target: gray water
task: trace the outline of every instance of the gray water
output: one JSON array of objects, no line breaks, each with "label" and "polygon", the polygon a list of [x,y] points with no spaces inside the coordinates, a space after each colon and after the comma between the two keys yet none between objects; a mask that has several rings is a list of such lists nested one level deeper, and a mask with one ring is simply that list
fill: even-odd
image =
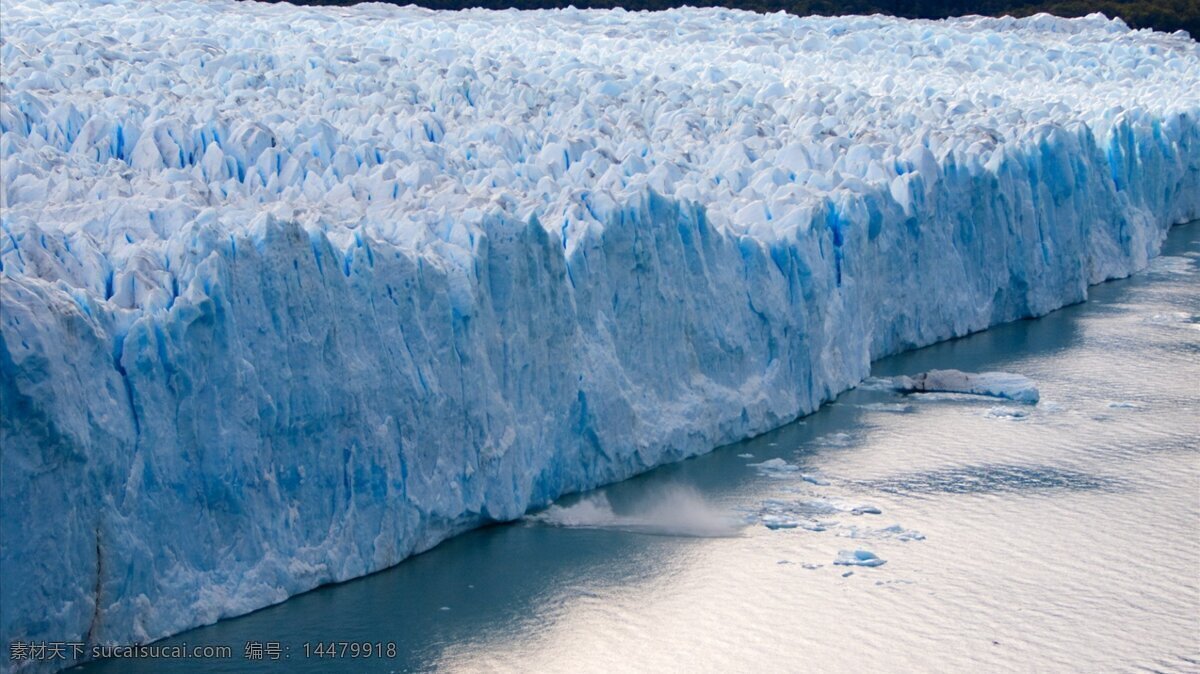
[{"label": "gray water", "polygon": [[[803,420],[766,435],[563,502],[542,517],[467,533],[383,573],[302,595],[277,606],[180,635],[162,644],[229,644],[234,657],[223,661],[101,661],[83,668],[98,671],[648,671],[1200,671],[1200,224],[1175,227],[1161,256],[1146,273],[1093,288],[1090,301],[1037,320],[1023,321],[877,362],[876,377],[941,368],[1019,372],[1037,381],[1043,398],[1037,407],[956,395],[902,395],[867,384]],[[395,659],[305,658],[304,642],[395,642]],[[282,662],[251,663],[243,658],[246,641],[280,643]],[[840,550],[868,550],[887,562],[874,568],[833,565]],[[763,471],[747,465],[777,457],[799,468],[793,472]],[[773,530],[762,522],[798,525]],[[852,514],[863,505],[882,512]]]}]

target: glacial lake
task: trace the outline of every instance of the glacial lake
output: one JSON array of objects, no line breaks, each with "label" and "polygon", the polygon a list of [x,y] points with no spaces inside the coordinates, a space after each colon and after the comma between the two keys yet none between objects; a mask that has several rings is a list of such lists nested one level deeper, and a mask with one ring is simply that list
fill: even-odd
[{"label": "glacial lake", "polygon": [[[467,533],[379,574],[304,594],[265,610],[184,633],[159,644],[229,645],[230,660],[93,662],[78,669],[93,672],[535,671],[539,672],[676,671],[1200,671],[1200,223],[1174,227],[1162,254],[1145,273],[1092,288],[1088,303],[876,362],[873,374],[884,377],[941,368],[1022,373],[1037,382],[1042,400],[1036,407],[989,398],[934,394],[903,396],[869,382],[802,420],[774,432],[586,494],[569,497],[541,517]],[[350,659],[349,653],[317,656],[317,643],[395,644],[396,658]],[[834,565],[840,552],[867,551],[887,563],[875,567]],[[244,659],[246,642],[279,643],[280,661]],[[754,467],[777,458],[795,468]]]}]

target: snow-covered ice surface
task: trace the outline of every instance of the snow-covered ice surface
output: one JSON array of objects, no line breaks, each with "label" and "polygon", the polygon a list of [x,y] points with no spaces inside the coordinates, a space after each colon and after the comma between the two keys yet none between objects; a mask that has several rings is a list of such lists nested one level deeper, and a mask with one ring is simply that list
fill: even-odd
[{"label": "snow-covered ice surface", "polygon": [[596,11],[447,13],[372,5],[336,10],[219,1],[50,3],[2,0],[0,391],[2,577],[0,640],[143,642],[383,568],[472,525],[520,517],[528,508],[764,431],[807,412],[868,375],[870,359],[1084,300],[1088,284],[1146,267],[1170,225],[1200,215],[1200,53],[1196,43],[1098,18],[908,22],[877,17],[820,19],[703,9],[647,14]]}]

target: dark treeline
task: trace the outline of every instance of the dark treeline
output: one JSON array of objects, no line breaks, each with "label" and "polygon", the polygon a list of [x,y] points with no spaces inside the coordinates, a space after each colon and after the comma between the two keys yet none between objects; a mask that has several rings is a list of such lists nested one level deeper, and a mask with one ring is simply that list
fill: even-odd
[{"label": "dark treeline", "polygon": [[[935,19],[967,14],[1024,16],[1044,12],[1066,17],[1082,16],[1099,11],[1111,17],[1119,17],[1134,28],[1151,28],[1162,31],[1186,30],[1195,38],[1200,38],[1200,0],[974,0],[967,2],[960,0],[382,0],[394,4],[413,4],[436,9],[491,8],[548,9],[573,5],[580,8],[609,8],[622,7],[629,10],[662,10],[685,5],[702,7],[721,6],[763,12],[786,11],[797,15],[884,14],[909,18]],[[364,0],[287,0],[295,4],[310,5],[351,5]]]}]

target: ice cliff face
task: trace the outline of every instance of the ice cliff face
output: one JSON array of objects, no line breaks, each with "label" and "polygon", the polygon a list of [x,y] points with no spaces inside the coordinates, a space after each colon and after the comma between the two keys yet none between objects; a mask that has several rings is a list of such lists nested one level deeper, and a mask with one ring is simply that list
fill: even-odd
[{"label": "ice cliff face", "polygon": [[460,530],[764,431],[805,413],[866,376],[871,359],[1085,299],[1088,284],[1136,271],[1155,253],[1168,225],[1200,215],[1200,48],[1184,36],[1136,32],[1102,18],[910,22],[880,18],[807,19],[726,11],[441,13],[374,5],[322,10],[247,3],[47,3],[4,0],[0,279],[0,439],[2,443],[0,640],[146,641],[389,566]]}]

